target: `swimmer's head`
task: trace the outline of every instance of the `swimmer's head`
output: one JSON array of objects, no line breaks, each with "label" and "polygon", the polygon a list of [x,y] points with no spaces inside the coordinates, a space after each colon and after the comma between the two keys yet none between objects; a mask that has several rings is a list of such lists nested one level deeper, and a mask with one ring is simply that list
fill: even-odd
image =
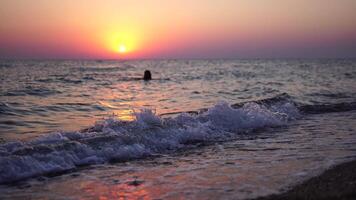
[{"label": "swimmer's head", "polygon": [[144,73],[144,77],[143,78],[145,81],[150,80],[152,79],[151,72],[149,70],[145,70]]}]

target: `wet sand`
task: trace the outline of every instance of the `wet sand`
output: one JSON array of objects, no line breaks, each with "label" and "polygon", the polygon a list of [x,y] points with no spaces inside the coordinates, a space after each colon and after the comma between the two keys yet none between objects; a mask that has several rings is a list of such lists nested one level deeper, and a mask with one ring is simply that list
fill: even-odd
[{"label": "wet sand", "polygon": [[310,179],[301,184],[296,186],[285,192],[280,194],[276,194],[264,197],[257,198],[256,200],[280,200],[284,199],[301,200],[333,200],[337,199],[346,200],[356,200],[356,160],[353,161],[349,162],[338,165],[326,171],[319,176]]}]

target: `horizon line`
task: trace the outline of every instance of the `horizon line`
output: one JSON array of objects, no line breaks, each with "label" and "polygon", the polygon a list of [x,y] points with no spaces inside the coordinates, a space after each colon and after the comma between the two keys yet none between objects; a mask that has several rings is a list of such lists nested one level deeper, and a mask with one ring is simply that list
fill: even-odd
[{"label": "horizon line", "polygon": [[342,56],[328,57],[324,56],[326,57],[321,56],[317,57],[295,57],[289,56],[291,57],[235,57],[237,58],[231,57],[163,57],[141,58],[89,58],[79,58],[81,57],[75,58],[41,58],[5,58],[7,57],[1,58],[0,56],[0,60],[9,60],[13,61],[18,60],[31,60],[35,61],[46,60],[48,61],[53,60],[81,60],[102,61],[131,61],[152,60],[280,60],[278,59],[293,60],[303,59],[308,60],[319,60],[348,59],[356,59],[356,56],[348,56],[340,57]]}]

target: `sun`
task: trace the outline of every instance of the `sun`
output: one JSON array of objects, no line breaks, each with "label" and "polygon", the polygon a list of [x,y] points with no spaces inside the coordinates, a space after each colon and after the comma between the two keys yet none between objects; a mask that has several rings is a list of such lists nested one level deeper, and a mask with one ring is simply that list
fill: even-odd
[{"label": "sun", "polygon": [[140,39],[139,35],[136,31],[128,30],[124,30],[124,28],[123,27],[121,31],[116,30],[108,30],[106,34],[103,35],[104,41],[106,43],[108,50],[113,54],[111,55],[116,55],[118,54],[125,57],[130,56],[139,48]]},{"label": "sun", "polygon": [[126,53],[127,51],[127,49],[125,45],[121,44],[122,45],[119,45],[118,49],[119,53]]}]

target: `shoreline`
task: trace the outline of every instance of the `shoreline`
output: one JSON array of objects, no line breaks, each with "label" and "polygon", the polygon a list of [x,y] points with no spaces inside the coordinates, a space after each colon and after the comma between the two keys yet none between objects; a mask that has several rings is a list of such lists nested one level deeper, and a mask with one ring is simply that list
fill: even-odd
[{"label": "shoreline", "polygon": [[273,194],[266,196],[259,197],[253,200],[282,200],[286,199],[299,200],[332,200],[336,199],[340,200],[352,200],[356,199],[356,160],[346,162],[335,166],[327,170],[318,176],[311,178],[300,184],[295,186],[284,192],[277,194]]}]

